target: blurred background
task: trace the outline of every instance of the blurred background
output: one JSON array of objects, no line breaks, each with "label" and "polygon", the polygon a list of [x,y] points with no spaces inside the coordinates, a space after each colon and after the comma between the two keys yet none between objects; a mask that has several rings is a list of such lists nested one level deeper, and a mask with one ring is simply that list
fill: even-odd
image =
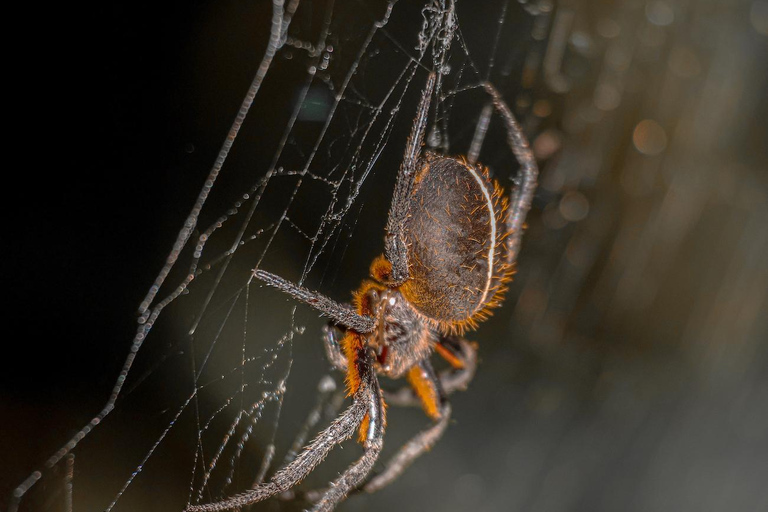
[{"label": "blurred background", "polygon": [[[456,1],[457,30],[439,45],[427,47],[419,66],[419,36],[430,33],[433,13],[452,3],[366,0],[290,2],[244,1],[181,3],[149,8],[118,4],[47,13],[46,53],[33,55],[39,66],[18,82],[26,113],[10,142],[8,179],[3,280],[8,286],[5,368],[0,379],[0,507],[23,510],[180,510],[190,501],[208,502],[246,489],[266,467],[268,475],[278,469],[316,403],[326,425],[335,412],[317,386],[330,371],[320,341],[321,317],[248,279],[255,265],[347,301],[379,252],[394,180],[421,88],[436,59],[446,60],[428,143],[451,154],[466,153],[487,96],[476,86],[487,78],[497,85],[527,131],[540,165],[540,181],[514,280],[503,306],[469,338],[479,343],[480,369],[468,390],[452,397],[454,420],[439,444],[380,494],[350,497],[339,510],[536,511],[768,510],[768,126],[768,0]],[[254,76],[258,86],[251,111],[203,206],[198,197]],[[506,188],[517,168],[494,118],[479,159]],[[419,410],[390,408],[383,460],[429,422]],[[361,451],[349,442],[308,478],[305,489],[326,485]],[[195,205],[202,206],[189,242],[167,262],[178,233]],[[252,510],[302,510],[306,503],[272,500]],[[12,494],[37,469],[40,477],[19,503]],[[81,430],[107,403],[109,410],[93,429]],[[76,445],[45,465],[72,438]]]}]

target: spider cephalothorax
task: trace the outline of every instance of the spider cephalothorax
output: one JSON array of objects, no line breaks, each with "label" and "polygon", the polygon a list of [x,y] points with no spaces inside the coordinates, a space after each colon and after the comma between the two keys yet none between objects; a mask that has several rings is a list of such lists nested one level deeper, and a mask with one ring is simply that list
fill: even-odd
[{"label": "spider cephalothorax", "polygon": [[377,368],[380,373],[392,378],[400,378],[415,363],[428,356],[435,341],[428,319],[424,318],[396,289],[387,289],[380,292],[375,290],[369,292],[371,301],[375,304],[376,327],[373,333],[368,337],[368,343],[376,352]]},{"label": "spider cephalothorax", "polygon": [[[346,372],[347,393],[354,398],[351,406],[272,479],[244,493],[219,502],[188,507],[188,511],[207,512],[239,508],[286,491],[304,479],[335,445],[349,438],[357,430],[365,451],[362,456],[323,492],[309,494],[316,497],[313,512],[330,511],[354,489],[373,492],[393,481],[414,459],[435,444],[447,426],[451,411],[447,396],[456,389],[464,389],[474,374],[476,357],[474,345],[457,335],[477,326],[501,300],[518,252],[522,230],[536,185],[537,167],[527,142],[513,115],[492,84],[483,85],[507,129],[508,144],[522,167],[518,183],[507,200],[501,187],[474,161],[421,151],[436,77],[431,73],[423,92],[397,180],[387,224],[383,255],[373,260],[370,280],[365,280],[355,293],[352,308],[257,268],[253,276],[328,315],[336,325],[324,331],[325,348],[332,365]],[[372,477],[368,476],[382,448],[386,405],[420,404],[435,423],[408,442],[389,462],[382,472]],[[411,388],[384,395],[379,386],[377,373],[394,379],[406,376]],[[429,360],[433,351],[444,357],[452,369],[437,376]]]}]

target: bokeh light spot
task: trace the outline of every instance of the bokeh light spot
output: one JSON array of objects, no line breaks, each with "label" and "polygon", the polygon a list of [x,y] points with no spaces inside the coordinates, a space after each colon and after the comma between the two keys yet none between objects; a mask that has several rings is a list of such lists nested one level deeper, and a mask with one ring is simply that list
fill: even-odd
[{"label": "bokeh light spot", "polygon": [[655,121],[650,119],[646,119],[639,122],[636,126],[633,132],[633,144],[638,151],[646,155],[652,156],[657,155],[664,151],[667,145],[667,136],[665,130]]}]

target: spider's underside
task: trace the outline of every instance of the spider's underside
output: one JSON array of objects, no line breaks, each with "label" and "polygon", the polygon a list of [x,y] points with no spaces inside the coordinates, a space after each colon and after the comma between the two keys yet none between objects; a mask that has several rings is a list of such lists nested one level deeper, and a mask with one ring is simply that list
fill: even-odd
[{"label": "spider's underside", "polygon": [[[346,384],[353,403],[294,459],[267,481],[244,493],[213,503],[188,506],[187,512],[210,512],[236,509],[285,492],[303,480],[336,445],[352,437],[357,430],[364,454],[323,491],[307,494],[315,497],[313,512],[330,511],[353,490],[373,492],[384,487],[400,475],[412,461],[437,442],[447,426],[451,411],[447,395],[465,387],[474,375],[476,358],[474,345],[459,336],[487,317],[489,308],[499,305],[518,253],[524,222],[535,190],[538,171],[528,143],[506,103],[490,83],[484,87],[506,127],[508,144],[521,166],[519,179],[508,200],[483,168],[472,161],[421,151],[436,76],[432,73],[425,86],[399,173],[386,228],[385,253],[371,264],[371,280],[365,280],[354,294],[354,309],[257,268],[253,276],[324,313],[340,327],[325,329],[324,339],[330,363],[346,373]],[[385,398],[388,405],[420,404],[435,423],[414,437],[396,453],[379,475],[368,476],[382,449],[385,421]],[[385,395],[379,387],[377,373],[393,378],[406,377],[411,387]],[[453,369],[437,375],[429,360],[433,350],[446,359]]]}]

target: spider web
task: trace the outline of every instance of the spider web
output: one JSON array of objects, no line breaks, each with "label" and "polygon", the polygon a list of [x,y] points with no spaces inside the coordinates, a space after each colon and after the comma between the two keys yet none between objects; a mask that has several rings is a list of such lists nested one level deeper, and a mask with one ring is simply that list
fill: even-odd
[{"label": "spider web", "polygon": [[[136,196],[163,209],[142,216],[141,244],[122,247],[120,255],[139,252],[148,258],[115,266],[142,285],[128,306],[140,304],[137,336],[118,338],[112,354],[96,342],[89,348],[102,356],[79,366],[68,359],[53,386],[66,386],[70,374],[105,367],[96,384],[77,395],[87,406],[64,401],[64,416],[29,421],[21,442],[37,445],[37,459],[23,462],[8,489],[11,510],[179,510],[189,502],[207,502],[244,490],[282,466],[304,440],[329,422],[340,405],[341,375],[330,373],[319,339],[323,318],[250,278],[257,266],[344,302],[367,274],[369,261],[381,252],[386,212],[415,107],[428,70],[442,71],[427,144],[450,154],[467,153],[487,98],[477,85],[488,78],[501,90],[530,138],[542,173],[515,279],[503,308],[470,337],[480,345],[481,369],[467,392],[453,396],[454,420],[441,443],[387,490],[345,501],[344,510],[680,510],[762,510],[768,502],[762,480],[768,397],[765,311],[768,304],[765,120],[766,52],[768,9],[763,2],[677,0],[638,2],[459,1],[453,19],[443,16],[451,2],[289,0],[255,5],[224,3],[168,14],[165,24],[184,19],[189,54],[173,69],[181,76],[153,107],[175,108],[169,131],[173,157],[154,158],[138,138],[130,171],[151,165]],[[479,159],[507,187],[517,167],[493,118]],[[421,413],[390,408],[383,459],[427,423]],[[326,486],[360,451],[348,442],[306,479],[305,490]],[[252,104],[235,138],[230,130],[250,83]],[[301,510],[305,503],[272,499],[254,510]],[[78,342],[83,343],[96,312],[85,326],[72,323]],[[125,322],[102,328],[130,333],[134,327]],[[112,286],[109,303],[123,295]],[[139,221],[125,217],[117,229]],[[53,291],[54,276],[41,283]],[[163,44],[182,46],[170,36]]]},{"label": "spider web", "polygon": [[[288,0],[250,7],[225,6],[217,17],[248,16],[251,25],[246,67],[254,77],[217,154],[212,155],[208,142],[186,145],[186,150],[214,162],[162,268],[138,307],[138,328],[108,400],[103,409],[15,490],[10,510],[37,506],[81,510],[167,510],[240,492],[276,470],[310,432],[304,418],[319,397],[327,401],[341,379],[329,376],[320,341],[321,318],[252,280],[252,270],[260,267],[343,300],[366,273],[368,262],[382,250],[381,241],[390,195],[379,191],[392,190],[415,105],[429,69],[441,71],[429,145],[443,151],[466,152],[485,96],[479,86],[501,67],[502,77],[518,72],[526,47],[503,57],[497,47],[521,36],[509,33],[510,26],[527,28],[542,6],[511,7],[505,2],[490,2],[477,14],[447,1],[415,2],[330,0],[323,2]],[[487,153],[488,163],[515,167],[510,155],[499,150]],[[463,17],[474,19],[477,25],[463,24]],[[498,86],[518,87],[514,79]],[[206,30],[229,30],[217,25]]]}]

